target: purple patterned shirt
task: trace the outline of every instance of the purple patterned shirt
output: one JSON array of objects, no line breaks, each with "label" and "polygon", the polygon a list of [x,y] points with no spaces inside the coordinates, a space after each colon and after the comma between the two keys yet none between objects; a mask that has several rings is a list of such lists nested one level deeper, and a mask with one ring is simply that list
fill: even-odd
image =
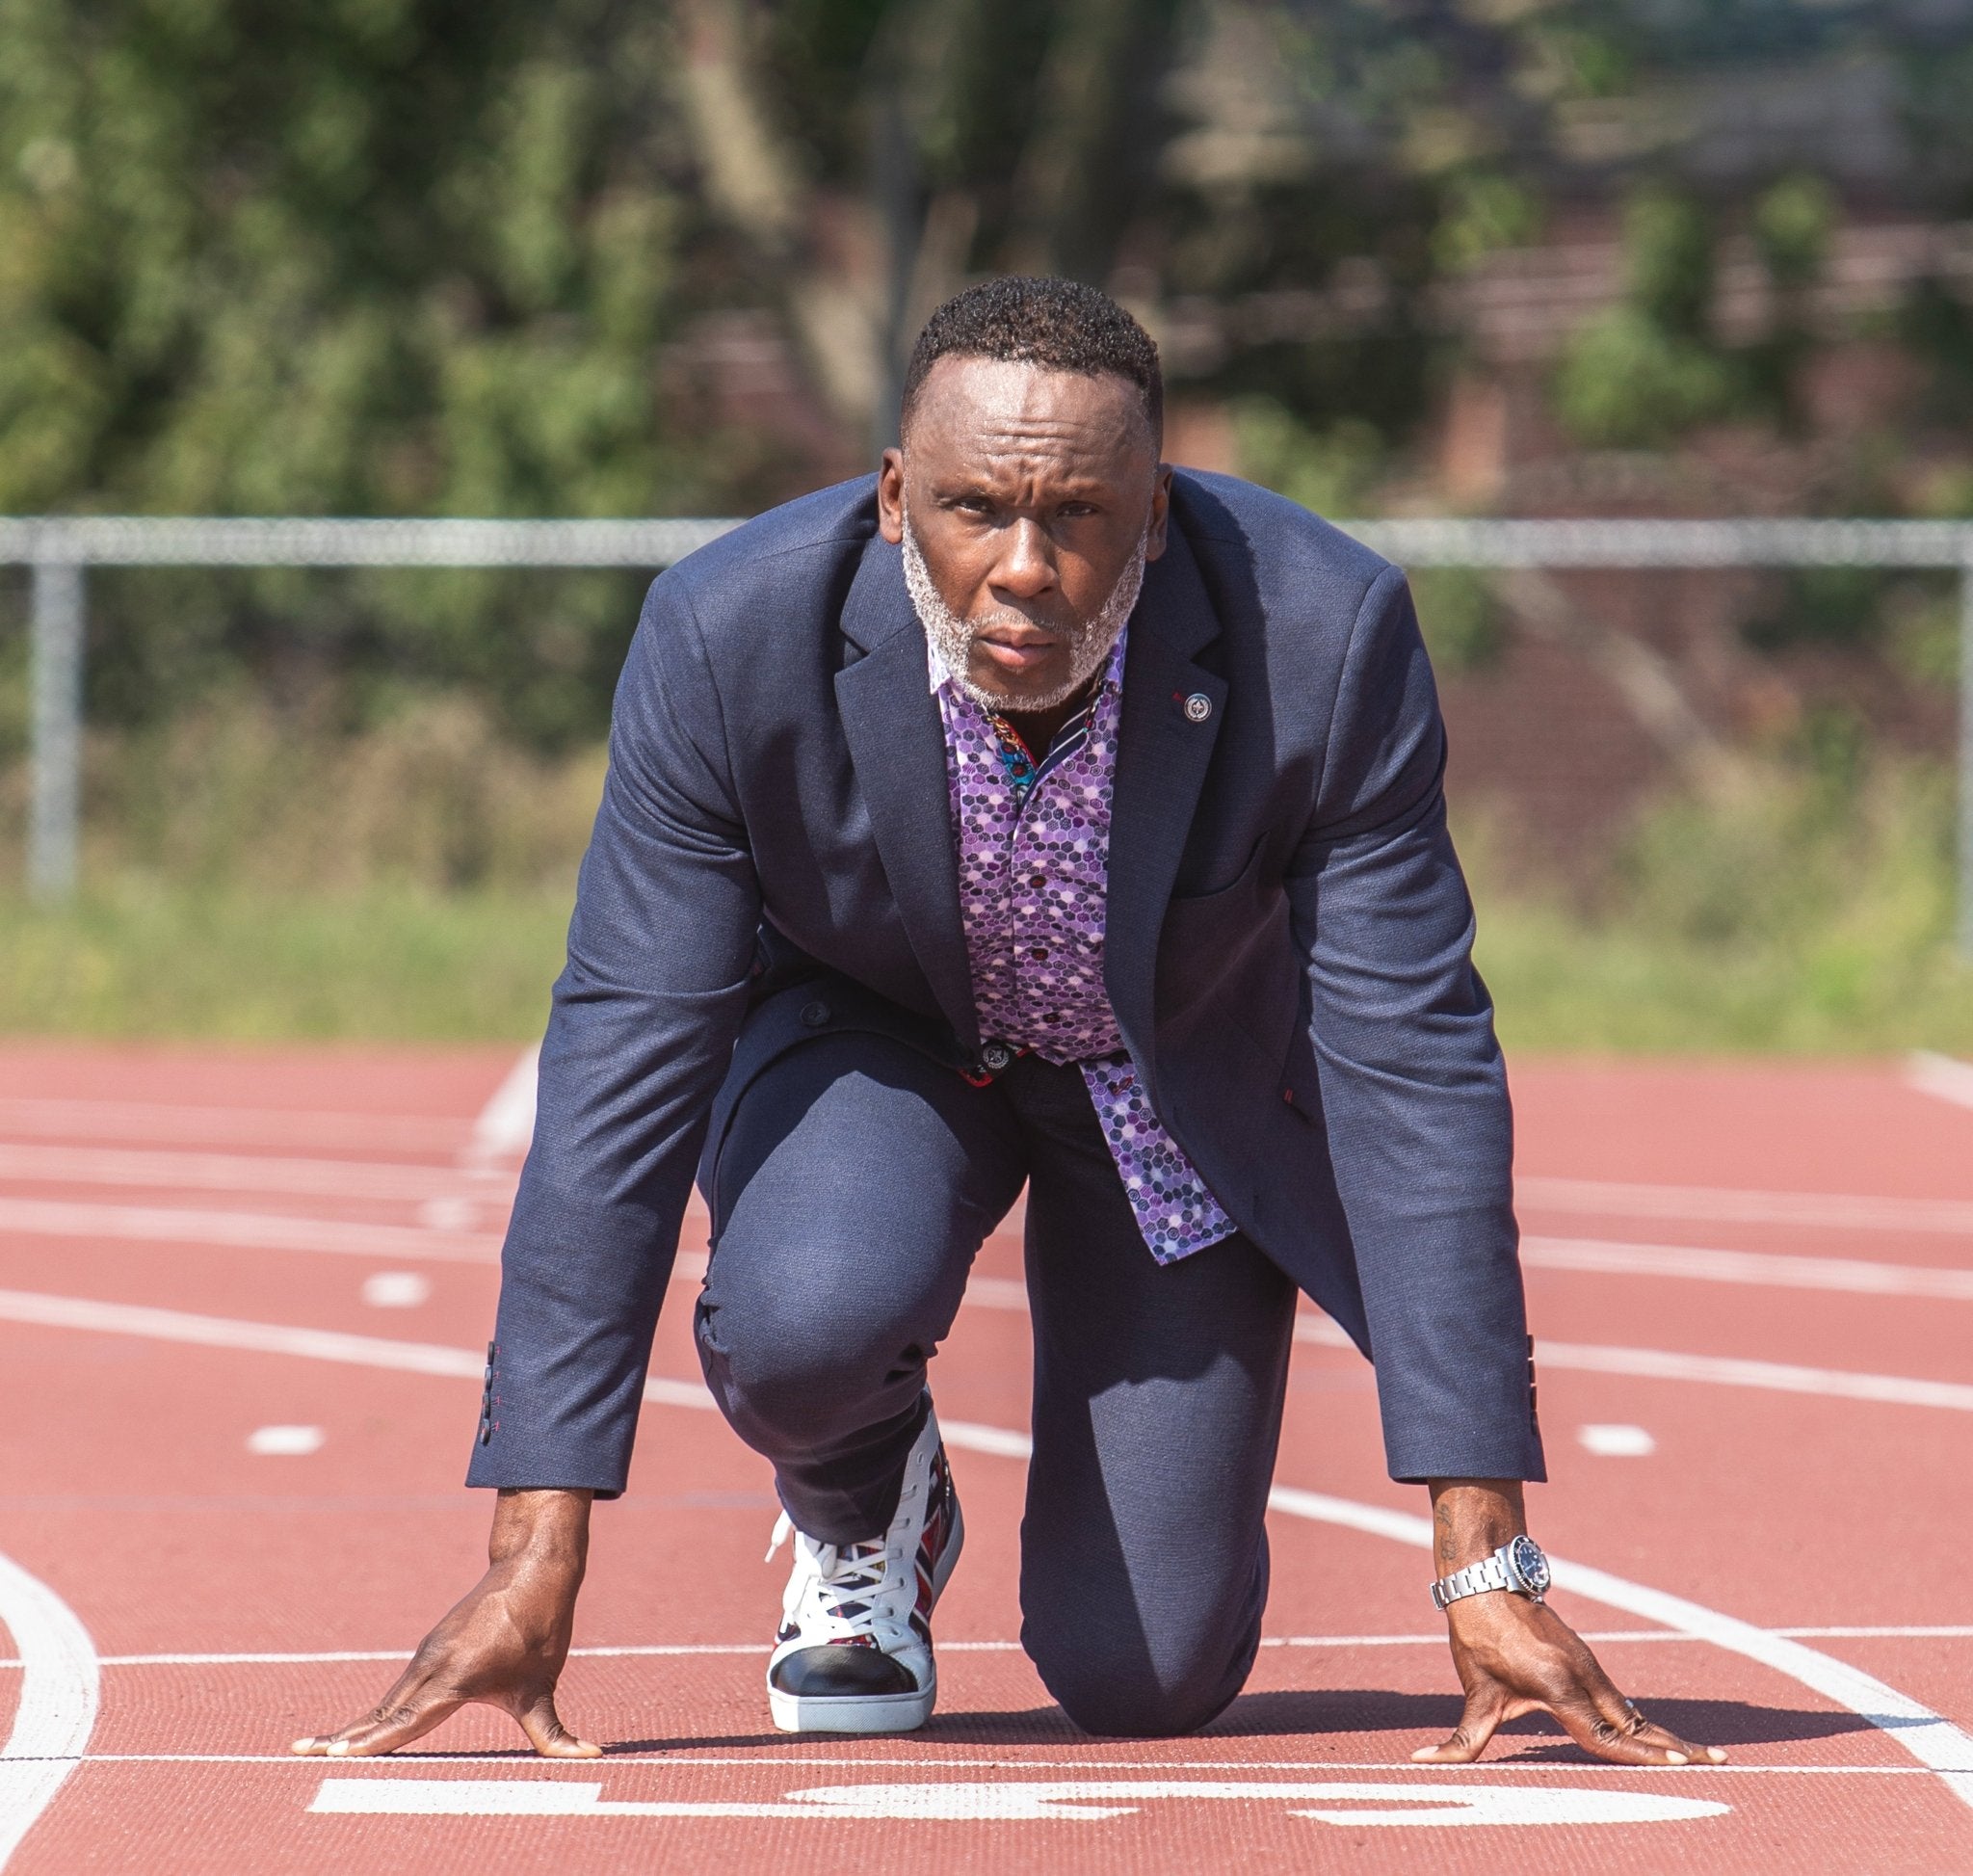
[{"label": "purple patterned shirt", "polygon": [[952,814],[959,855],[960,895],[978,1018],[983,1035],[1033,1051],[1053,1064],[1078,1063],[1147,1247],[1160,1263],[1171,1263],[1223,1238],[1236,1229],[1151,1110],[1116,1023],[1103,980],[1108,850],[1126,632],[1117,644],[1092,700],[1064,726],[1038,764],[1011,727],[950,683],[934,649],[929,662],[944,727]]}]

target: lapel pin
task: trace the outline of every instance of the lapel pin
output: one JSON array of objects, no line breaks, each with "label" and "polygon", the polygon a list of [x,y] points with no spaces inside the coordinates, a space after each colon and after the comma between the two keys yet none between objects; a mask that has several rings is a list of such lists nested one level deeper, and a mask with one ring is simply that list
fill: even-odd
[{"label": "lapel pin", "polygon": [[1202,724],[1210,718],[1213,707],[1211,699],[1202,693],[1193,693],[1185,699],[1182,706],[1186,719],[1193,724]]}]

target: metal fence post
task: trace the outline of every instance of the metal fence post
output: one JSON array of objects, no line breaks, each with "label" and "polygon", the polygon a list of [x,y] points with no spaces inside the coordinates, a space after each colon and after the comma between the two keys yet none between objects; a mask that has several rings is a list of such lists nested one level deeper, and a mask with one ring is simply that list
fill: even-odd
[{"label": "metal fence post", "polygon": [[1961,959],[1973,964],[1973,554],[1969,554],[1960,567],[1960,636],[1959,749],[1958,753],[1959,786],[1957,842],[1958,871],[1958,941]]},{"label": "metal fence post", "polygon": [[66,899],[75,889],[79,832],[84,615],[84,570],[79,562],[39,559],[33,565],[31,660],[31,799],[27,864],[27,885],[31,898],[43,902]]}]

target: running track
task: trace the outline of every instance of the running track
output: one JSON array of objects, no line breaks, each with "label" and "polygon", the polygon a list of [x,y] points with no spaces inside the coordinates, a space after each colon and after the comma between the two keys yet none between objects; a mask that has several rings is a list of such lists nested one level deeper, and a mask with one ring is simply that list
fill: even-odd
[{"label": "running track", "polygon": [[941,1613],[941,1712],[908,1741],[792,1740],[767,1731],[759,1669],[782,1572],[760,1561],[774,1511],[767,1473],[708,1410],[688,1344],[689,1267],[661,1326],[632,1494],[602,1509],[564,1713],[612,1748],[601,1763],[551,1768],[515,1754],[504,1721],[462,1715],[415,1754],[369,1763],[290,1759],[285,1742],[368,1705],[420,1632],[477,1573],[488,1507],[459,1488],[495,1287],[494,1252],[529,1108],[510,1055],[491,1051],[235,1054],[13,1046],[0,1050],[0,1609],[11,1642],[0,1678],[0,1863],[12,1876],[75,1871],[510,1871],[881,1866],[883,1870],[1364,1867],[1426,1860],[1435,1871],[1973,1871],[1973,1618],[1964,1495],[1973,1440],[1973,1071],[1945,1064],[1779,1068],[1522,1066],[1516,1075],[1529,1277],[1554,1484],[1534,1493],[1536,1530],[1567,1567],[1557,1600],[1648,1712],[1734,1755],[1727,1768],[1636,1772],[1595,1766],[1543,1724],[1522,1722],[1474,1769],[1410,1768],[1407,1751],[1448,1731],[1459,1711],[1420,1548],[1422,1496],[1382,1477],[1369,1373],[1318,1316],[1305,1317],[1278,1474],[1270,1639],[1248,1694],[1204,1736],[1150,1746],[1086,1739],[1065,1725],[1011,1641],[1027,1351],[1013,1238],[992,1240],[934,1379],[968,1513],[969,1551]]}]

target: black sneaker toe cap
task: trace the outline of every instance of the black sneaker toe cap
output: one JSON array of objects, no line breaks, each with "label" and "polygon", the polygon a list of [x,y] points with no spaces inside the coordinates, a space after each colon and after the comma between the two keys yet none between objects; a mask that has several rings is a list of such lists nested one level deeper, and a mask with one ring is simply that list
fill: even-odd
[{"label": "black sneaker toe cap", "polygon": [[917,1693],[912,1674],[902,1664],[875,1648],[844,1644],[824,1644],[795,1651],[776,1663],[770,1672],[771,1684],[779,1692],[802,1698],[872,1696]]}]

